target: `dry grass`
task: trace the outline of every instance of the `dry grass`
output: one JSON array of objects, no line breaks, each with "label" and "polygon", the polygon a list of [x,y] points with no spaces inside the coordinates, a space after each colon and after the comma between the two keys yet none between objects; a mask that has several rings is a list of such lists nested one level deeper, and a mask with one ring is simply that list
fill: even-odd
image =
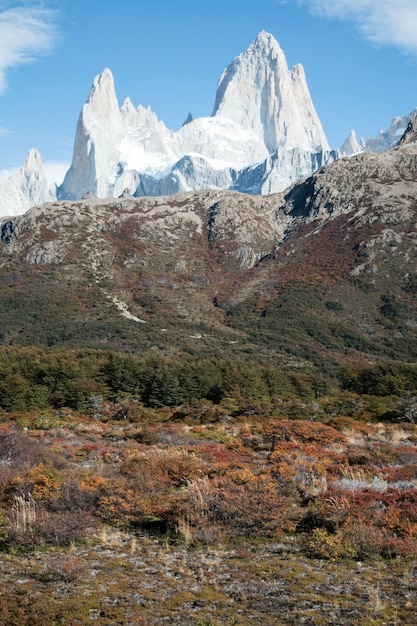
[{"label": "dry grass", "polygon": [[[351,562],[338,564],[305,559],[295,548],[292,539],[264,544],[245,543],[234,548],[192,549],[165,545],[156,539],[142,539],[138,537],[121,537],[109,543],[107,535],[104,542],[88,548],[78,547],[70,551],[36,552],[29,556],[8,555],[1,563],[2,586],[0,612],[2,623],[11,626],[18,623],[13,615],[19,615],[20,626],[37,623],[48,624],[87,624],[93,622],[99,626],[114,624],[180,624],[195,626],[199,624],[244,625],[255,624],[336,624],[343,626],[358,624],[392,624],[415,625],[415,615],[413,603],[417,589],[416,584],[417,561],[402,561],[380,562],[374,565]],[[24,601],[28,597],[35,599],[30,604]]]}]

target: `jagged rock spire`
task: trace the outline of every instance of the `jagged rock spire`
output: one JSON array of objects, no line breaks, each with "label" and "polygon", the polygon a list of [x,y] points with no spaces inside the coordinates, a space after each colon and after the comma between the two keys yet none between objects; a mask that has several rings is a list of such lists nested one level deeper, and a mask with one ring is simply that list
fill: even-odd
[{"label": "jagged rock spire", "polygon": [[289,70],[282,50],[272,35],[262,30],[246,51],[241,54],[225,69],[219,82],[213,116],[194,120],[188,117],[185,124],[176,132],[170,131],[151,109],[140,106],[136,109],[128,98],[119,110],[112,73],[107,68],[95,79],[89,97],[82,110],[78,123],[72,164],[59,191],[59,197],[73,199],[82,197],[89,191],[102,198],[110,196],[118,197],[127,189],[133,195],[166,195],[180,191],[209,188],[231,188],[250,193],[269,193],[281,190],[294,181],[334,158],[330,152],[323,130],[311,100],[302,66],[298,65]]},{"label": "jagged rock spire", "polygon": [[213,114],[230,118],[245,128],[251,128],[264,142],[270,154],[274,153],[278,148],[290,149],[300,147],[313,153],[322,150],[329,150],[329,146],[309,93],[303,68],[300,64],[289,70],[285,56],[278,43],[271,34],[261,31],[250,46],[227,66],[219,80]]},{"label": "jagged rock spire", "polygon": [[35,149],[31,149],[24,164],[21,169],[6,180],[0,180],[0,216],[5,216],[22,214],[31,207],[49,202],[56,198],[55,192],[51,189],[44,172],[40,153]]}]

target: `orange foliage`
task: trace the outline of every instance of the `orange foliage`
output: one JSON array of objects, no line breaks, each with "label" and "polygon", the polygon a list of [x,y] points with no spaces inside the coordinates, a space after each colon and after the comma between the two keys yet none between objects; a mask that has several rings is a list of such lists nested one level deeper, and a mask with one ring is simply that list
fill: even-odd
[{"label": "orange foliage", "polygon": [[80,487],[84,490],[90,492],[94,492],[98,491],[102,489],[108,485],[108,479],[100,475],[94,474],[86,474],[80,482]]},{"label": "orange foliage", "polygon": [[270,421],[262,427],[261,432],[265,440],[271,443],[272,450],[278,441],[286,441],[303,443],[307,442],[316,443],[323,446],[329,447],[336,444],[342,444],[346,443],[346,437],[334,428],[319,422],[312,422],[305,420],[291,420],[288,419],[279,421]]},{"label": "orange foliage", "polygon": [[29,472],[29,479],[32,484],[32,494],[35,500],[49,500],[57,496],[61,487],[63,480],[55,469],[42,463]]}]

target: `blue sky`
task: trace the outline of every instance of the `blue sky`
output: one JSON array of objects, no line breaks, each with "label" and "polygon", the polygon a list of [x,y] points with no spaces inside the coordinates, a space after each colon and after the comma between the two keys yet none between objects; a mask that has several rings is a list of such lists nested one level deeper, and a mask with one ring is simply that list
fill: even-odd
[{"label": "blue sky", "polygon": [[353,127],[359,136],[373,136],[388,125],[394,116],[408,113],[417,106],[417,0],[212,0],[205,2],[186,0],[121,0],[117,2],[102,0],[53,0],[12,2],[0,0],[0,171],[22,166],[30,147],[38,148],[49,171],[61,171],[71,160],[74,135],[79,112],[88,95],[94,76],[107,67],[112,70],[120,105],[128,95],[135,104],[149,105],[170,128],[177,129],[190,111],[194,117],[211,115],[217,82],[224,67],[250,44],[261,29],[272,33],[283,49],[290,67],[299,62],[304,66],[312,98],[331,146],[338,148]]}]

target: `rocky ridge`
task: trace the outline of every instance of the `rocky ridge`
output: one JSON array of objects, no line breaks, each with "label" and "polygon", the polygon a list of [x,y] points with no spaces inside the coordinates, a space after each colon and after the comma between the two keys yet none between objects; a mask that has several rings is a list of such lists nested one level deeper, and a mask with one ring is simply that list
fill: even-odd
[{"label": "rocky ridge", "polygon": [[[42,231],[46,223],[53,225],[53,231],[60,241],[71,240],[71,230],[64,231],[70,225],[96,233],[106,228],[115,228],[129,221],[137,221],[134,237],[145,241],[150,236],[161,246],[174,244],[181,236],[205,235],[209,249],[218,248],[227,243],[229,247],[228,254],[243,269],[253,268],[263,257],[274,252],[301,224],[325,222],[352,212],[358,218],[372,209],[373,220],[379,209],[392,212],[398,206],[398,212],[409,218],[414,207],[414,198],[417,175],[416,121],[412,120],[398,146],[384,154],[366,153],[343,159],[319,170],[303,181],[292,186],[284,192],[265,196],[252,196],[230,191],[211,190],[181,193],[169,196],[134,198],[129,195],[123,198],[102,200],[90,194],[78,202],[56,201],[34,208],[26,214],[9,220],[3,218],[2,239],[8,254],[16,253],[23,246],[26,251]],[[58,256],[41,262],[57,262],[62,259]],[[29,261],[39,257],[31,250]],[[22,232],[31,233],[22,240]]]},{"label": "rocky ridge", "polygon": [[[316,319],[308,337],[320,325],[323,340],[333,353],[341,349],[334,337],[355,335],[354,344],[369,350],[396,354],[398,350],[414,350],[413,329],[417,323],[417,307],[414,296],[416,250],[417,144],[414,140],[415,126],[413,122],[400,145],[384,154],[364,153],[332,163],[284,192],[264,197],[217,190],[189,192],[168,196],[100,200],[90,196],[76,202],[57,201],[29,210],[25,215],[1,221],[0,272],[4,278],[3,301],[5,326],[17,324],[15,298],[34,298],[27,311],[30,317],[39,305],[38,292],[46,289],[64,317],[65,306],[72,310],[61,320],[64,327],[70,320],[83,319],[82,325],[71,322],[74,339],[81,330],[97,346],[94,336],[109,332],[97,327],[111,323],[110,337],[122,331],[158,345],[157,335],[164,332],[164,342],[181,350],[191,337],[207,350],[217,343],[250,346],[250,350],[278,350],[286,323],[297,325],[296,348],[307,325]],[[396,332],[381,323],[381,310],[394,317]],[[336,305],[338,323],[332,308],[325,310],[322,298]],[[381,342],[393,342],[397,331],[398,336],[389,351]],[[306,292],[302,300],[296,295],[301,287]],[[79,303],[73,296],[74,288],[79,290]],[[37,316],[36,324],[47,324]],[[29,332],[24,324],[19,333]],[[63,304],[68,289],[68,305]],[[288,299],[288,312],[282,303]]]}]

